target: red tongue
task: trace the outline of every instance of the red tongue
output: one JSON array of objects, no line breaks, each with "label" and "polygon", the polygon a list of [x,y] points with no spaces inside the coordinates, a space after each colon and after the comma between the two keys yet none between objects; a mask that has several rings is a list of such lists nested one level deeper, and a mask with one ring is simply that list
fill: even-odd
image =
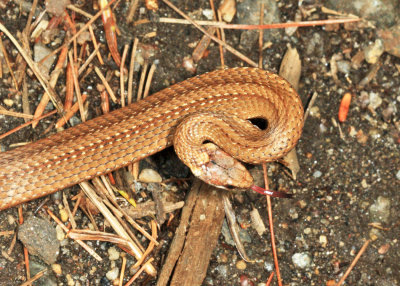
[{"label": "red tongue", "polygon": [[267,190],[255,185],[254,184],[251,188],[252,190],[264,195],[268,195],[272,197],[289,198],[290,198],[294,195],[286,193],[277,191],[269,190]]}]

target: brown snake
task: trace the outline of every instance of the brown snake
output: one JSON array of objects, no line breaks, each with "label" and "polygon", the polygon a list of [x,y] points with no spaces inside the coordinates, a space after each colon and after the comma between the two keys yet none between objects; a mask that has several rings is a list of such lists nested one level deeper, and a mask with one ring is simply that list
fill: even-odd
[{"label": "brown snake", "polygon": [[[294,89],[283,79],[277,75],[255,68],[235,68],[215,71],[191,78],[154,94],[143,100],[81,124],[41,140],[10,151],[0,153],[0,209],[5,209],[27,201],[41,197],[99,175],[107,173],[153,154],[173,144],[178,155],[185,164],[189,166],[195,175],[214,185],[230,185],[238,187],[251,187],[252,178],[240,163],[219,151],[219,147],[237,160],[254,164],[273,161],[283,156],[295,146],[301,134],[303,123],[303,108],[300,99]],[[262,130],[251,124],[249,119],[262,118],[268,122],[268,127]],[[220,172],[219,166],[227,177],[215,180],[214,175]],[[238,167],[239,172],[225,170]]]}]

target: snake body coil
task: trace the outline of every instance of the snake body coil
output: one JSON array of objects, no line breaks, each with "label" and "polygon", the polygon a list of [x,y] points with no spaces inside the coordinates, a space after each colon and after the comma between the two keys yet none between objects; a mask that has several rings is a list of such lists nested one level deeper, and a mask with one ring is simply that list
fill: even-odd
[{"label": "snake body coil", "polygon": [[[28,145],[0,154],[0,209],[5,209],[30,200],[44,196],[91,178],[107,173],[153,154],[175,143],[178,156],[200,177],[208,156],[199,151],[196,146],[206,141],[212,142],[236,159],[249,163],[258,163],[272,161],[284,155],[294,147],[300,137],[303,124],[303,109],[300,98],[290,85],[283,79],[276,75],[256,68],[235,68],[216,71],[192,78],[165,89],[145,99]],[[268,127],[263,131],[248,122],[248,119],[261,118],[268,122]],[[179,136],[174,139],[175,133]],[[185,150],[187,144],[190,148]]]}]

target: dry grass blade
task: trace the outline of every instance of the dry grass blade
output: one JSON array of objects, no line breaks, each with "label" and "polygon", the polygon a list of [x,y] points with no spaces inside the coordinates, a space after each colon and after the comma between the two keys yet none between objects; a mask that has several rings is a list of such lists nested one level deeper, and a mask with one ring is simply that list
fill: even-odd
[{"label": "dry grass blade", "polygon": [[[131,241],[130,248],[134,254],[135,258],[139,261],[143,255],[143,253],[140,248],[133,244],[133,242],[125,230],[119,222],[105,205],[88,183],[89,182],[83,182],[79,184],[86,195],[87,195],[94,204],[100,211],[116,232],[118,234],[122,237],[126,239]],[[152,276],[156,276],[156,271],[153,265],[147,263],[146,269],[145,269],[148,274]]]},{"label": "dry grass blade", "polygon": [[96,73],[102,82],[110,96],[114,103],[117,103],[118,101],[111,87],[108,83],[106,79],[98,67],[95,66],[94,69]]},{"label": "dry grass blade", "polygon": [[[244,30],[276,29],[280,28],[301,27],[307,27],[320,26],[334,24],[350,23],[357,22],[361,21],[361,18],[355,17],[357,18],[332,19],[322,20],[309,21],[295,22],[281,23],[261,24],[257,25],[241,24],[228,24],[223,22],[209,21],[195,21],[196,24],[204,26],[213,26],[219,28],[227,29]],[[161,17],[158,21],[163,23],[182,24],[187,24],[185,25],[193,24],[193,20],[168,18]]]},{"label": "dry grass blade", "polygon": [[36,119],[25,123],[7,132],[0,135],[0,140],[3,139],[13,133],[14,133],[19,130],[30,125],[31,124],[35,121],[38,120],[40,120],[47,117],[57,113],[56,109]]},{"label": "dry grass blade", "polygon": [[122,263],[120,276],[119,281],[119,286],[122,286],[124,276],[126,267],[127,260],[125,255],[121,255],[122,257]]},{"label": "dry grass blade", "polygon": [[63,107],[61,101],[58,96],[50,85],[48,81],[45,79],[40,71],[37,66],[20,45],[18,42],[7,29],[4,25],[0,23],[0,30],[8,37],[18,50],[34,73],[37,78],[44,89],[48,94],[54,105],[60,114],[63,114]]},{"label": "dry grass blade", "polygon": [[1,36],[0,37],[0,48],[1,50],[7,65],[8,70],[9,69],[12,79],[14,83],[15,87],[16,90],[19,91],[18,84],[16,79],[11,65],[8,56],[8,54],[3,44],[3,42]]},{"label": "dry grass blade", "polygon": [[143,94],[143,98],[146,98],[148,96],[152,79],[156,68],[156,65],[153,63],[151,66],[147,77],[145,86]]},{"label": "dry grass blade", "polygon": [[[270,196],[266,196],[267,201],[268,217],[270,229],[270,233],[272,250],[273,255],[274,259],[275,269],[279,286],[282,286],[282,280],[281,278],[279,266],[277,252],[276,248],[274,231],[273,222],[272,207],[271,198]],[[265,188],[269,190],[269,186],[267,172],[267,166],[266,164],[262,164],[264,176]]]},{"label": "dry grass blade", "polygon": [[152,261],[153,263],[154,258],[150,258],[146,263],[142,265],[142,266],[135,274],[125,285],[126,286],[128,286],[132,284],[139,276],[145,269],[148,265],[151,265]]},{"label": "dry grass blade", "polygon": [[[78,239],[79,240],[74,240],[80,245],[91,255],[98,261],[102,261],[102,258],[90,247],[82,241]],[[47,210],[47,211],[51,218],[52,217],[55,222],[63,229],[65,233],[69,233],[69,229],[53,214],[48,208]]]},{"label": "dry grass blade", "polygon": [[33,115],[29,114],[21,113],[19,112],[9,111],[5,109],[0,109],[0,114],[3,115],[16,117],[28,119],[33,119]]},{"label": "dry grass blade", "polygon": [[[76,102],[68,111],[65,115],[64,117],[60,118],[57,122],[55,126],[56,128],[60,128],[65,125],[70,118],[78,111],[79,107],[79,102]],[[81,95],[82,104],[86,101],[87,97],[87,94],[85,93]]]},{"label": "dry grass blade", "polygon": [[82,96],[80,90],[78,78],[78,75],[76,74],[75,63],[72,56],[72,52],[70,51],[69,50],[68,55],[69,63],[71,66],[72,77],[73,79],[76,96],[78,100],[78,102],[81,118],[82,122],[84,122],[86,121],[85,110],[84,112],[83,101]]},{"label": "dry grass blade", "polygon": [[133,87],[133,79],[134,69],[135,57],[138,44],[139,41],[138,38],[135,38],[133,46],[131,53],[129,68],[128,85],[128,95],[127,93],[128,100],[128,104],[132,103]]},{"label": "dry grass blade", "polygon": [[130,248],[130,241],[117,235],[100,231],[84,230],[72,229],[74,230],[69,231],[67,235],[69,238],[81,240],[96,240],[113,243],[119,245],[120,245],[126,248]]},{"label": "dry grass blade", "polygon": [[124,107],[125,105],[125,80],[124,82],[125,76],[125,62],[129,46],[126,44],[124,47],[124,48],[121,61],[120,70],[120,90],[121,102],[121,106]]},{"label": "dry grass blade", "polygon": [[346,278],[347,278],[351,271],[357,263],[361,256],[365,251],[371,241],[372,240],[367,240],[363,245],[362,247],[354,259],[349,267],[345,273],[339,281],[335,286],[339,286],[343,284]]},{"label": "dry grass blade", "polygon": [[33,281],[34,282],[43,276],[47,271],[47,269],[45,269],[39,272],[33,277],[29,279],[25,282],[20,285],[21,286],[27,286],[32,285]]},{"label": "dry grass blade", "polygon": [[237,249],[240,255],[243,259],[244,260],[248,262],[254,262],[254,261],[250,259],[247,255],[244,247],[240,239],[239,233],[240,231],[239,227],[236,222],[236,216],[233,210],[233,208],[229,200],[228,196],[224,192],[223,196],[223,200],[225,212],[226,219],[227,219],[230,231],[230,232],[235,243]]},{"label": "dry grass blade", "polygon": [[187,20],[203,33],[208,36],[214,41],[223,46],[229,51],[236,56],[250,65],[254,67],[257,67],[257,63],[256,63],[232,47],[216,37],[211,35],[203,28],[194,21],[188,16],[179,9],[168,0],[163,0],[163,2],[167,4],[169,6],[180,15]]}]

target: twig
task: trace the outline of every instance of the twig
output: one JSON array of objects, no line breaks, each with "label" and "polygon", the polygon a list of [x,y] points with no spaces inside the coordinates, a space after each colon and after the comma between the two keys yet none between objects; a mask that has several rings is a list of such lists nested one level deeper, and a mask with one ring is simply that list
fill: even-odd
[{"label": "twig", "polygon": [[11,111],[0,109],[0,114],[3,115],[16,117],[28,119],[33,119],[33,115],[29,114],[22,113],[18,112]]},{"label": "twig", "polygon": [[[143,254],[142,258],[135,263],[132,267],[135,268],[139,267],[150,253],[151,253],[154,248],[154,246],[157,244],[152,241],[150,241],[150,242],[147,249],[146,250]],[[152,238],[156,241],[158,235],[157,232],[157,224],[155,220],[151,220]]]},{"label": "twig", "polygon": [[272,272],[269,277],[267,281],[265,286],[269,286],[271,284],[274,274],[274,272]]},{"label": "twig", "polygon": [[25,286],[32,285],[32,283],[42,277],[47,271],[47,269],[43,269],[43,270],[39,272],[33,277],[29,279],[25,282],[20,285],[21,286]]},{"label": "twig", "polygon": [[[23,250],[24,254],[24,259],[26,271],[26,276],[27,280],[30,280],[31,276],[30,275],[30,263],[28,250],[24,244]],[[20,226],[24,223],[24,218],[22,208],[20,205],[18,208],[18,212],[19,220],[18,222]],[[30,285],[32,284],[27,284]],[[9,252],[8,254],[10,254]]]},{"label": "twig", "polygon": [[[220,18],[218,17],[215,9],[214,2],[213,0],[210,0],[210,6],[213,13],[214,20],[218,20],[216,21],[220,22]],[[223,67],[225,66],[224,59],[223,46],[221,45],[219,45],[220,57],[221,62],[221,66]],[[216,34],[217,32],[217,37],[218,39],[222,39],[221,36],[222,28],[221,30],[217,29]]]},{"label": "twig", "polygon": [[[218,28],[231,29],[247,30],[272,29],[284,28],[295,27],[302,27],[317,26],[335,24],[348,23],[357,22],[361,20],[361,18],[345,18],[343,19],[331,19],[323,20],[307,21],[297,22],[279,23],[263,24],[259,25],[239,24],[228,24],[224,22],[210,21],[195,21],[198,25],[207,26],[213,26]],[[184,24],[193,24],[190,20],[160,17],[159,22],[163,23]]]},{"label": "twig", "polygon": [[57,113],[57,110],[54,110],[46,114],[41,116],[38,118],[34,120],[32,120],[21,125],[7,132],[0,135],[0,140],[19,130],[27,126],[28,126],[34,122],[34,121],[43,119],[44,118],[52,115]]},{"label": "twig", "polygon": [[143,271],[148,265],[151,265],[151,263],[154,259],[155,258],[150,258],[146,263],[142,265],[142,266],[135,274],[125,285],[126,286],[128,286],[132,284]]},{"label": "twig", "polygon": [[125,86],[124,82],[125,76],[125,62],[129,46],[126,44],[124,47],[124,48],[121,60],[120,71],[120,86],[121,102],[121,106],[124,107],[125,105]]},{"label": "twig", "polygon": [[71,70],[74,84],[75,90],[76,95],[79,106],[80,113],[82,122],[85,122],[86,120],[85,112],[84,110],[82,96],[80,90],[78,78],[78,76],[76,73],[75,64],[72,56],[72,52],[70,50],[68,53],[69,64],[71,65]]},{"label": "twig", "polygon": [[134,15],[138,5],[139,0],[131,0],[129,9],[126,21],[128,22],[126,23],[128,23],[132,22]]},{"label": "twig", "polygon": [[309,115],[311,109],[314,104],[315,101],[318,95],[318,93],[316,92],[314,92],[310,100],[304,115],[304,122],[305,122]]},{"label": "twig", "polygon": [[18,84],[14,74],[14,72],[10,63],[8,56],[8,54],[3,44],[3,42],[1,36],[0,37],[0,47],[2,51],[3,55],[7,65],[8,70],[9,69],[12,79],[13,83],[14,82],[15,88],[18,92],[19,91]]},{"label": "twig", "polygon": [[198,29],[213,40],[214,41],[223,46],[229,51],[236,56],[250,65],[257,68],[257,64],[253,61],[241,53],[236,50],[232,47],[224,42],[220,40],[216,37],[208,33],[204,28],[199,25],[193,20],[183,12],[174,5],[168,0],[161,0],[169,6],[180,15],[187,20],[192,24]]},{"label": "twig", "polygon": [[[40,63],[44,62],[45,60],[59,52],[63,47],[67,46],[71,43],[82,33],[95,21],[102,15],[103,11],[109,7],[116,1],[118,2],[120,0],[111,0],[106,6],[101,9],[74,35],[68,41],[58,48],[54,50],[40,61]],[[67,8],[71,9],[71,7],[70,6],[72,5],[68,5]],[[75,8],[77,7],[73,7],[72,10]]]},{"label": "twig", "polygon": [[138,101],[142,99],[143,89],[144,84],[147,72],[148,66],[148,64],[146,60],[145,62],[142,69],[141,76],[139,82],[138,90],[137,95],[137,101]]},{"label": "twig", "polygon": [[58,96],[50,85],[49,82],[45,79],[40,71],[37,66],[20,45],[18,42],[7,29],[4,25],[0,23],[0,30],[8,37],[18,50],[19,52],[25,60],[37,78],[44,89],[49,95],[54,105],[60,114],[63,114],[63,108],[61,102],[61,101]]},{"label": "twig", "polygon": [[133,87],[133,79],[134,69],[135,57],[138,44],[139,41],[138,38],[135,38],[133,46],[131,53],[131,55],[129,67],[128,86],[128,104],[132,103]]},{"label": "twig", "polygon": [[[135,257],[138,261],[142,257],[143,253],[136,245],[134,245],[132,240],[127,233],[122,227],[116,218],[112,214],[102,201],[98,199],[98,196],[87,182],[81,182],[80,185],[82,189],[92,202],[100,211],[103,215],[109,222],[110,224],[117,233],[117,234],[126,239],[132,242],[130,248],[134,254]],[[149,264],[145,264],[147,273],[153,276],[157,273],[153,265]]]},{"label": "twig", "polygon": [[[222,41],[226,43],[225,34],[224,29],[222,28],[218,29],[217,30],[217,34],[218,38],[222,40]],[[225,67],[224,55],[224,51],[222,45],[219,45],[221,61],[221,66],[224,67]],[[218,21],[222,21],[222,18],[220,10],[217,9],[217,19]]]},{"label": "twig", "polygon": [[[56,129],[60,128],[66,124],[71,117],[78,111],[79,107],[79,102],[76,102],[68,111],[64,116],[57,121],[55,127]],[[83,93],[81,97],[82,99],[82,104],[86,101],[87,97],[87,93]]]},{"label": "twig", "polygon": [[91,62],[96,55],[98,53],[101,46],[101,44],[99,44],[96,49],[92,52],[86,60],[84,64],[80,66],[80,67],[78,71],[78,75],[81,75],[83,72]]},{"label": "twig", "polygon": [[[68,50],[69,49],[65,48],[63,49],[62,49],[59,55],[57,63],[55,67],[50,76],[49,84],[53,89],[56,85],[57,81],[66,61]],[[36,108],[33,119],[36,119],[42,115],[50,99],[48,93],[44,92],[42,97],[39,103]],[[32,128],[34,128],[38,125],[39,121],[35,120],[32,124]]]},{"label": "twig", "polygon": [[122,264],[120,274],[119,282],[119,286],[122,286],[123,282],[123,280],[125,272],[127,259],[126,258],[125,253],[123,253],[124,255],[122,256],[121,254],[122,258]]},{"label": "twig", "polygon": [[[259,60],[258,67],[261,68],[263,67],[262,63],[262,59],[263,43],[263,37],[264,33],[262,32],[265,30],[261,29],[259,31]],[[264,2],[262,2],[260,6],[260,24],[261,26],[264,22]]]},{"label": "twig", "polygon": [[102,82],[104,86],[109,94],[114,103],[117,103],[118,101],[112,89],[108,83],[106,79],[97,66],[95,66],[94,69],[96,73]]},{"label": "twig", "polygon": [[31,11],[29,13],[26,25],[24,31],[24,33],[27,35],[25,36],[29,36],[29,35],[31,28],[32,20],[35,13],[38,1],[39,0],[34,0],[31,7]]},{"label": "twig", "polygon": [[157,66],[153,63],[150,68],[146,81],[145,87],[144,89],[143,98],[146,98],[148,96],[151,83],[153,75],[155,71],[156,67]]},{"label": "twig", "polygon": [[101,56],[101,52],[100,54],[99,49],[100,44],[98,44],[96,39],[94,33],[92,26],[89,26],[88,28],[90,33],[93,44],[97,57],[99,61],[100,65],[104,65],[104,62]]},{"label": "twig", "polygon": [[[73,241],[75,241],[85,249],[91,255],[98,261],[102,261],[102,258],[90,247],[85,243],[82,241],[78,239],[77,239]],[[52,217],[55,222],[63,229],[65,233],[69,233],[69,229],[55,216],[51,210],[47,209],[48,214]]]},{"label": "twig", "polygon": [[349,267],[345,273],[339,281],[335,286],[339,286],[343,284],[345,280],[358,261],[361,256],[365,251],[371,241],[372,240],[367,240],[363,245],[362,247],[354,259]]},{"label": "twig", "polygon": [[[279,286],[282,286],[282,282],[279,267],[277,253],[276,248],[274,231],[273,224],[272,207],[271,200],[270,196],[266,195],[267,202],[268,214],[269,223],[271,240],[272,249],[274,260],[275,267],[278,283]],[[265,188],[269,189],[268,179],[267,172],[267,168],[266,163],[262,164],[264,176]]]}]

